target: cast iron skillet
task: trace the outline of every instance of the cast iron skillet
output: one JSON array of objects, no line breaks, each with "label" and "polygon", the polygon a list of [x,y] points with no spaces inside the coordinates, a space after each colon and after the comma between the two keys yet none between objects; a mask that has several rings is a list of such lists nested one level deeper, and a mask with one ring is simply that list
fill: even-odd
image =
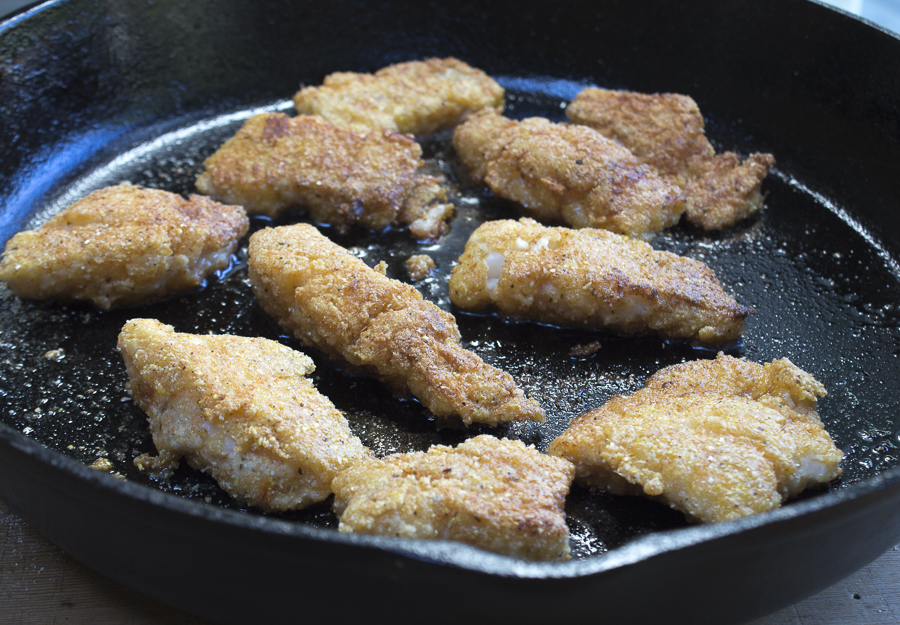
[{"label": "cast iron skillet", "polygon": [[[507,89],[509,115],[561,118],[564,104],[586,85],[691,94],[707,117],[708,134],[719,150],[773,152],[779,161],[766,186],[766,212],[726,233],[708,236],[682,226],[658,238],[654,245],[707,261],[738,300],[757,309],[740,344],[726,351],[761,363],[785,356],[812,373],[830,390],[819,411],[846,458],[841,481],[775,512],[716,526],[686,526],[681,516],[654,502],[594,494],[575,486],[566,504],[575,558],[570,563],[526,563],[452,544],[340,535],[328,502],[292,515],[260,515],[228,497],[206,476],[184,468],[165,480],[141,475],[131,464],[135,455],[152,449],[143,414],[126,398],[122,361],[114,349],[116,334],[128,317],[152,316],[185,330],[267,336],[300,347],[257,308],[247,287],[244,254],[199,291],[130,310],[99,313],[88,307],[30,303],[0,292],[0,422],[0,494],[13,510],[55,543],[97,570],[174,606],[223,622],[389,617],[398,621],[558,622],[564,619],[727,623],[747,620],[810,595],[869,562],[900,539],[900,475],[897,433],[900,278],[896,164],[900,161],[900,40],[817,4],[798,0],[677,2],[568,0],[503,3],[421,0],[311,2],[72,0],[44,4],[0,25],[1,241],[99,187],[125,180],[188,194],[203,160],[254,110],[290,110],[287,100],[301,83],[316,84],[332,70],[372,71],[390,63],[431,56],[457,56],[497,77]],[[715,355],[649,337],[630,338],[457,314],[466,345],[510,373],[548,410],[548,424],[469,429],[435,421],[417,402],[391,396],[378,383],[349,376],[317,356],[316,384],[346,412],[356,433],[379,454],[453,444],[481,431],[519,438],[543,449],[571,418],[620,392],[633,392],[660,366]],[[467,184],[443,135],[423,141],[429,162],[451,180],[459,213],[441,244],[416,246],[404,231],[328,233],[372,263],[386,259],[392,276],[407,280],[402,261],[415,250],[436,258],[441,272],[416,286],[447,310],[446,276],[467,235],[486,217],[516,217],[515,207]],[[591,357],[570,356],[570,348],[598,340],[602,348]],[[100,457],[112,463],[110,473],[86,467]]]}]

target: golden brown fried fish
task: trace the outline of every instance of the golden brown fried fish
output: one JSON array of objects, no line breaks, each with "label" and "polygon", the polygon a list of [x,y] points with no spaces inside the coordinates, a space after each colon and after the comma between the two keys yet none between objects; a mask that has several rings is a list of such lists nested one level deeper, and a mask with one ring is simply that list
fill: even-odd
[{"label": "golden brown fried fish", "polygon": [[410,229],[417,238],[437,238],[446,228],[444,222],[453,212],[446,202],[446,192],[438,178],[417,173],[422,164],[420,147],[410,136],[388,131],[355,132],[314,116],[289,117],[281,113],[265,113],[249,118],[238,132],[204,162],[205,170],[196,180],[198,190],[217,199],[241,205],[250,213],[274,216],[292,205],[307,209],[312,219],[346,229],[355,225],[379,230],[393,223],[417,224]]},{"label": "golden brown fried fish", "polygon": [[685,216],[689,222],[706,230],[717,230],[729,227],[761,209],[763,204],[760,186],[776,159],[770,154],[755,153],[742,163],[737,155],[728,151],[717,156],[705,135],[703,118],[696,103],[688,96],[676,94],[647,94],[634,92],[589,88],[579,93],[567,108],[567,116],[574,122],[587,125],[628,148],[635,156],[684,189],[687,205]]},{"label": "golden brown fried fish", "polygon": [[457,265],[453,268],[449,284],[451,302],[470,312],[495,307],[504,315],[563,325],[604,328],[628,334],[654,332],[665,338],[686,339],[709,345],[738,341],[745,319],[753,310],[739,304],[723,290],[711,269],[701,262],[655,250],[646,243],[600,229],[548,228],[526,217],[517,222],[509,220],[486,222],[471,235]]},{"label": "golden brown fried fish", "polygon": [[251,236],[249,250],[249,273],[254,292],[262,307],[305,344],[316,347],[333,358],[370,372],[398,391],[414,394],[435,416],[459,415],[466,425],[476,422],[491,424],[513,420],[544,420],[544,411],[519,388],[510,375],[491,366],[460,345],[460,336],[454,317],[426,301],[413,286],[388,278],[372,269],[307,224],[264,229]]},{"label": "golden brown fried fish", "polygon": [[194,335],[174,332],[171,327],[150,319],[133,319],[124,325],[117,342],[126,364],[133,399],[149,416],[150,429],[159,455],[155,458],[140,456],[134,464],[157,469],[175,468],[183,456],[193,468],[209,473],[232,496],[264,510],[275,511],[298,509],[323,500],[331,494],[331,482],[339,472],[372,455],[350,431],[346,418],[304,377],[315,369],[310,358],[271,340],[224,335]]},{"label": "golden brown fried fish", "polygon": [[246,233],[249,223],[242,208],[220,204],[202,196],[192,195],[188,201],[173,193],[127,185],[119,185],[95,191],[54,216],[38,230],[20,232],[8,241],[0,265],[0,280],[7,282],[14,293],[23,298],[91,301],[101,309],[137,303],[199,286],[208,275],[227,266],[239,239]]},{"label": "golden brown fried fish", "polygon": [[467,166],[474,181],[486,184],[496,195],[520,203],[530,215],[543,221],[560,222],[576,228],[590,227],[601,228],[644,239],[652,238],[658,232],[677,223],[685,207],[681,190],[674,184],[663,179],[650,167],[640,163],[626,148],[585,126],[553,123],[543,118],[530,118],[520,122],[507,118],[492,110],[484,110],[470,116],[454,133],[453,144],[462,162]]},{"label": "golden brown fried fish", "polygon": [[394,454],[383,459],[360,464],[341,473],[334,481],[336,511],[340,516],[339,531],[422,539],[440,539],[458,541],[493,552],[531,560],[569,559],[568,529],[565,521],[564,502],[574,475],[574,467],[567,461],[542,454],[521,442],[481,435],[468,440],[456,447],[434,446],[425,453]]},{"label": "golden brown fried fish", "polygon": [[617,494],[643,494],[660,499],[684,513],[688,519],[709,523],[730,520],[778,508],[783,501],[810,487],[826,483],[841,475],[840,462],[843,456],[826,431],[816,412],[816,398],[826,395],[822,384],[784,358],[763,366],[719,354],[715,361],[695,361],[669,367],[651,377],[643,389],[629,396],[616,396],[600,408],[576,417],[565,432],[551,443],[547,453],[574,461],[578,480]]},{"label": "golden brown fried fish", "polygon": [[301,114],[318,115],[333,122],[356,130],[377,129],[391,130],[418,135],[424,135],[455,127],[466,113],[488,107],[502,106],[504,91],[502,87],[483,72],[453,57],[442,59],[435,58],[390,65],[373,74],[341,72],[328,75],[321,87],[305,87],[294,96],[295,107]]}]

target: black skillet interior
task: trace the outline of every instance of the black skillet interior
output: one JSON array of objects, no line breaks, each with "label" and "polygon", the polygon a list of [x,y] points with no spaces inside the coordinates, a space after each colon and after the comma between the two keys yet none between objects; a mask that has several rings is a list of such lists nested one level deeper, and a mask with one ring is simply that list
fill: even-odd
[{"label": "black skillet interior", "polygon": [[[766,182],[766,212],[723,234],[706,234],[681,226],[661,235],[653,245],[707,262],[738,301],[755,307],[742,343],[725,351],[761,363],[786,356],[823,382],[830,393],[819,408],[829,431],[846,454],[843,477],[830,490],[842,490],[897,466],[900,347],[897,215],[899,115],[893,103],[900,99],[900,41],[807,1],[590,2],[576,1],[499,3],[385,2],[165,2],[72,0],[51,6],[0,31],[0,73],[2,242],[96,188],[124,181],[189,194],[204,159],[258,109],[290,110],[288,99],[300,84],[317,84],[332,70],[372,71],[389,63],[431,56],[456,56],[494,75],[507,88],[507,113],[514,117],[539,115],[562,121],[564,104],[586,85],[690,94],[706,115],[708,135],[718,150],[773,152],[779,163]],[[676,362],[715,356],[682,343],[510,322],[488,315],[461,314],[448,304],[446,278],[469,233],[485,218],[516,218],[516,207],[468,184],[443,135],[422,141],[429,161],[452,181],[458,212],[449,235],[437,244],[418,245],[404,231],[327,233],[372,264],[386,259],[391,277],[409,281],[403,262],[412,253],[428,253],[438,262],[438,274],[415,283],[425,296],[456,314],[466,346],[510,373],[548,412],[548,423],[467,429],[434,420],[416,401],[397,398],[371,380],[351,377],[316,354],[315,385],[345,411],[355,432],[379,455],[452,443],[483,431],[518,438],[543,449],[571,418],[618,393],[635,391],[657,369]],[[129,317],[154,317],[182,331],[264,336],[300,347],[256,306],[246,279],[245,245],[232,266],[199,290],[150,305],[105,313],[80,305],[60,306],[19,301],[4,290],[0,303],[0,376],[5,407],[0,422],[86,465],[106,457],[118,476],[193,500],[257,514],[228,497],[206,476],[184,467],[166,479],[141,474],[131,463],[137,454],[153,451],[144,416],[127,398],[123,363],[115,349],[117,332]],[[575,487],[567,504],[576,559],[599,555],[646,533],[685,525],[680,515],[656,503],[594,494]],[[320,527],[334,528],[329,502],[279,518]],[[588,357],[572,355],[572,348],[596,341],[601,349]],[[277,220],[280,224],[304,219],[298,211]],[[254,218],[253,229],[273,223]]]}]

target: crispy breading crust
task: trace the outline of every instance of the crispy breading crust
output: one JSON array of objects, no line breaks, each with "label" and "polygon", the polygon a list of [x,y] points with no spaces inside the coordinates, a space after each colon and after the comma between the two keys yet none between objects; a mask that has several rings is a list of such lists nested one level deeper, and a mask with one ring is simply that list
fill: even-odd
[{"label": "crispy breading crust", "polygon": [[391,65],[372,74],[345,72],[334,73],[326,77],[322,86],[302,88],[294,97],[294,105],[301,114],[318,115],[333,122],[356,130],[375,129],[393,130],[416,135],[424,135],[455,127],[466,113],[486,107],[502,106],[504,89],[486,74],[457,59],[451,57],[442,59],[434,58]]},{"label": "crispy breading crust", "polygon": [[656,233],[677,223],[685,207],[682,191],[674,184],[661,178],[652,168],[639,162],[626,148],[585,126],[553,123],[543,118],[529,118],[520,122],[504,117],[495,111],[486,109],[470,116],[454,132],[453,145],[475,182],[484,183],[497,195],[520,203],[531,216],[543,221],[563,223],[576,228],[590,227],[601,228],[643,239],[652,238]]},{"label": "crispy breading crust", "polygon": [[746,317],[755,311],[739,304],[723,290],[711,269],[701,262],[655,250],[646,243],[599,229],[548,228],[526,217],[518,221],[504,220],[483,223],[470,237],[449,281],[450,300],[462,309],[475,311],[494,306],[504,315],[563,325],[604,328],[624,333],[655,332],[666,338],[686,339],[709,345],[725,344],[739,339]]},{"label": "crispy breading crust", "polygon": [[177,194],[129,185],[118,185],[93,192],[52,217],[40,229],[20,232],[8,241],[0,265],[0,279],[8,283],[14,293],[23,298],[90,301],[102,309],[138,303],[199,286],[208,275],[227,266],[239,240],[247,231],[250,222],[241,207],[224,205],[194,194],[187,201]]},{"label": "crispy breading crust", "polygon": [[521,442],[481,435],[468,440],[456,447],[434,446],[425,453],[396,454],[352,467],[335,478],[335,510],[340,516],[339,531],[423,539],[441,539],[458,541],[497,553],[532,560],[568,559],[570,550],[564,509],[565,499],[574,476],[574,466],[567,461],[545,455]]},{"label": "crispy breading crust", "polygon": [[271,340],[224,335],[194,335],[173,332],[173,328],[151,319],[134,319],[125,324],[117,341],[126,365],[133,399],[147,414],[158,458],[138,457],[134,464],[155,469],[175,468],[183,456],[193,468],[209,473],[228,494],[259,508],[271,511],[298,509],[323,500],[331,494],[331,483],[339,472],[373,456],[351,432],[346,418],[304,377],[315,369],[310,358]]},{"label": "crispy breading crust", "polygon": [[424,219],[429,225],[410,228],[418,239],[437,238],[445,229],[444,221],[452,214],[452,207],[446,204],[446,191],[438,178],[416,173],[422,164],[420,147],[410,136],[390,131],[355,132],[314,116],[289,117],[282,113],[264,113],[248,119],[239,131],[204,162],[205,170],[196,180],[197,189],[217,199],[244,206],[248,213],[275,216],[292,205],[306,208],[313,220],[334,225],[343,231],[354,225],[379,230],[395,222],[420,225],[417,220]]},{"label": "crispy breading crust", "polygon": [[460,345],[460,335],[453,316],[425,300],[413,286],[383,276],[306,224],[263,229],[251,236],[249,250],[249,275],[256,296],[263,308],[305,344],[316,347],[333,358],[359,368],[389,383],[396,392],[413,394],[436,416],[458,415],[466,425],[476,422],[491,424],[522,419],[544,421],[544,412],[536,402],[527,398],[509,374],[491,366]]},{"label": "crispy breading crust", "polygon": [[615,396],[602,407],[576,417],[563,434],[551,442],[547,453],[568,459],[576,464],[578,481],[619,494],[643,494],[660,499],[683,512],[690,521],[715,522],[730,520],[778,508],[782,502],[806,489],[840,477],[842,452],[836,447],[816,413],[816,398],[826,395],[822,384],[784,358],[762,366],[720,354],[715,361],[696,361],[665,368],[650,378],[643,389],[629,396]]},{"label": "crispy breading crust", "polygon": [[690,182],[685,188],[688,207],[685,216],[690,223],[705,230],[721,230],[731,227],[740,221],[763,209],[764,196],[761,191],[761,184],[776,161],[771,154],[754,153],[742,162],[738,156],[730,151],[718,155],[709,162],[703,174]]},{"label": "crispy breading crust", "polygon": [[685,216],[690,223],[706,230],[722,230],[762,209],[763,199],[760,190],[762,182],[776,161],[771,154],[754,153],[743,164],[735,153],[729,152],[717,155],[706,137],[704,120],[695,101],[688,96],[677,94],[649,94],[593,88],[586,88],[567,106],[566,115],[574,122],[587,125],[631,150],[637,158],[651,166],[684,189],[687,205]]}]

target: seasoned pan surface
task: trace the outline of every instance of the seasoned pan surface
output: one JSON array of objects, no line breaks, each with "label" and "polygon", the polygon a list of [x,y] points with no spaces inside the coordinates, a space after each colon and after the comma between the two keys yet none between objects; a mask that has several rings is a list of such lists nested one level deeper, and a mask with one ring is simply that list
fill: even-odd
[{"label": "seasoned pan surface", "polygon": [[[387,232],[356,231],[343,236],[322,228],[369,263],[388,262],[390,276],[410,281],[403,262],[413,253],[430,253],[440,270],[415,284],[424,296],[456,314],[466,346],[492,364],[508,371],[548,412],[548,422],[465,428],[450,421],[437,421],[415,400],[398,398],[378,382],[352,376],[293,339],[259,308],[248,285],[245,241],[232,266],[209,281],[203,289],[146,306],[102,313],[87,305],[64,306],[24,302],[7,294],[0,316],[11,354],[1,365],[0,374],[9,383],[6,423],[45,445],[89,465],[102,457],[111,461],[115,475],[206,503],[254,512],[228,496],[203,474],[185,467],[170,478],[139,472],[132,462],[139,454],[155,452],[143,412],[127,397],[125,369],[115,343],[124,321],[138,316],[158,319],[185,333],[225,333],[273,338],[316,357],[315,384],[347,414],[358,437],[378,455],[427,449],[432,444],[456,444],[477,433],[488,432],[521,439],[544,450],[574,416],[601,405],[614,394],[634,392],[657,369],[686,360],[714,356],[715,352],[653,337],[626,337],[600,332],[568,329],[462,313],[449,305],[447,277],[470,232],[487,218],[517,218],[516,207],[468,184],[445,135],[427,141],[429,163],[455,182],[458,211],[451,234],[435,244],[419,245],[402,228]],[[819,409],[831,435],[847,454],[844,477],[830,489],[843,488],[898,463],[893,422],[897,400],[893,388],[870,381],[898,377],[896,320],[897,280],[862,234],[809,192],[778,173],[766,183],[768,208],[761,216],[724,234],[706,235],[682,226],[660,236],[653,245],[708,263],[737,300],[755,308],[742,342],[727,351],[762,363],[785,356],[816,376],[830,392]],[[49,213],[91,190],[123,181],[188,194],[205,158],[236,131],[247,112],[237,112],[166,133],[123,154],[62,196]],[[648,530],[680,526],[682,516],[659,504],[576,491],[568,507],[579,557],[600,553]],[[510,91],[508,113],[559,117],[561,99],[540,93],[541,81],[528,81],[536,91]],[[325,527],[337,526],[328,503],[284,517]],[[599,341],[601,349],[589,357],[571,356],[573,348]],[[298,210],[275,223],[292,223],[305,218]],[[253,218],[254,229],[274,224],[270,219]],[[889,407],[872,416],[870,404]],[[508,85],[523,82],[500,77]]]},{"label": "seasoned pan surface", "polygon": [[[898,183],[884,168],[898,147],[878,129],[897,130],[897,114],[884,102],[900,95],[895,79],[875,85],[877,77],[849,75],[853,60],[838,59],[829,48],[792,42],[786,52],[741,46],[766,23],[766,42],[808,25],[833,45],[866,42],[860,55],[883,51],[888,66],[900,59],[900,42],[806,2],[655,4],[652,16],[634,3],[529,2],[512,7],[418,3],[331,5],[225,2],[206,12],[196,3],[113,3],[64,1],[5,27],[0,51],[4,141],[2,241],[98,188],[123,181],[188,194],[206,158],[254,112],[291,109],[287,100],[300,82],[314,84],[332,70],[370,71],[397,60],[452,54],[491,73],[507,90],[507,115],[519,118],[536,115],[562,121],[564,105],[585,85],[688,93],[697,99],[717,150],[774,152],[779,163],[765,184],[766,211],[724,234],[706,234],[681,225],[659,236],[652,245],[709,263],[737,301],[755,308],[741,343],[725,351],[761,363],[785,356],[823,382],[830,394],[820,402],[820,415],[845,457],[841,480],[788,506],[802,513],[846,501],[898,473],[900,298],[895,211],[887,210]],[[457,212],[449,235],[435,244],[417,245],[404,230],[325,232],[371,265],[386,260],[389,276],[410,282],[403,263],[414,252],[433,256],[439,272],[414,284],[424,296],[457,316],[465,346],[507,371],[547,410],[547,423],[467,428],[434,418],[415,400],[397,398],[375,381],[350,375],[291,338],[256,305],[246,278],[246,240],[231,265],[199,290],[145,306],[101,313],[88,306],[24,302],[0,290],[0,365],[6,438],[23,445],[16,432],[84,465],[107,458],[114,476],[188,501],[176,510],[232,510],[263,524],[243,527],[240,541],[295,525],[325,530],[312,538],[332,543],[337,522],[327,502],[293,514],[263,515],[230,498],[203,474],[183,467],[167,478],[138,472],[132,461],[139,454],[154,451],[144,415],[129,399],[115,339],[124,322],[133,317],[154,317],[182,331],[271,337],[309,354],[316,362],[315,385],[345,412],[355,433],[379,455],[452,444],[483,431],[523,440],[543,449],[576,415],[600,405],[614,394],[634,392],[655,371],[670,364],[716,355],[683,343],[555,327],[462,313],[448,303],[446,279],[468,236],[485,219],[518,217],[515,206],[469,184],[444,134],[422,140],[429,166],[450,180]],[[639,537],[677,529],[692,542],[712,541],[731,530],[687,528],[681,515],[651,501],[602,495],[575,486],[566,504],[576,562],[609,558]],[[273,221],[254,217],[251,229],[306,219],[300,210]],[[602,347],[589,357],[572,355],[572,348],[596,341]],[[549,578],[580,575],[548,567],[529,574]],[[397,541],[386,549],[413,555],[418,547]],[[449,547],[448,569],[467,561]],[[471,566],[490,571],[496,558]],[[81,62],[61,53],[79,49]]]}]

